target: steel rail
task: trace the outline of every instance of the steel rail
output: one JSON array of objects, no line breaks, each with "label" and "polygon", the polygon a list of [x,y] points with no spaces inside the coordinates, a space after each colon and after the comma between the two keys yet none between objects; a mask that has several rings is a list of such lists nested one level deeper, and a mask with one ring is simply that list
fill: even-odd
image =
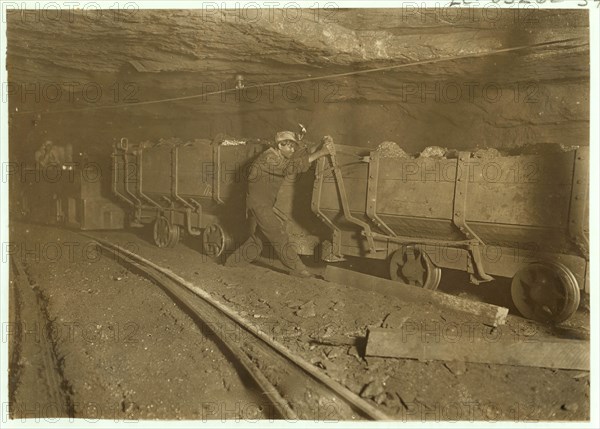
[{"label": "steel rail", "polygon": [[237,360],[242,367],[251,377],[256,384],[266,395],[281,417],[287,420],[297,420],[298,416],[290,407],[288,403],[284,400],[276,389],[235,342],[229,340],[217,330],[212,328],[206,321],[210,316],[214,317],[214,309],[209,308],[196,298],[191,296],[191,291],[182,288],[175,282],[160,270],[150,266],[141,258],[139,259],[120,247],[99,239],[94,239],[95,245],[107,251],[127,264],[134,267],[155,283],[159,285],[179,304],[191,312],[195,319],[203,323],[211,333],[221,341]]},{"label": "steel rail", "polygon": [[[134,266],[166,289],[174,296],[201,321],[210,328],[210,321],[208,315],[214,318],[226,318],[233,322],[259,340],[257,344],[282,357],[289,366],[303,373],[306,378],[317,382],[335,397],[341,398],[351,409],[367,419],[374,420],[390,420],[391,418],[345,387],[317,369],[308,362],[294,354],[257,327],[252,325],[226,306],[217,301],[207,292],[171,271],[117,245],[87,234],[81,234],[96,243],[98,247],[106,250],[125,262]],[[287,402],[251,360],[246,352],[238,345],[233,343],[213,329],[211,329],[217,336],[231,351],[249,373],[262,388],[281,414],[288,419],[299,419]]]},{"label": "steel rail", "polygon": [[[73,417],[73,406],[68,395],[63,388],[65,381],[64,376],[59,369],[59,362],[52,339],[46,333],[39,336],[38,344],[42,368],[37,368],[38,373],[47,388],[48,400],[53,406],[47,407],[45,418]],[[11,295],[11,301],[17,299],[21,302],[29,301],[30,305],[34,307],[34,313],[31,317],[37,318],[38,323],[52,323],[43,309],[43,305],[39,294],[30,283],[30,279],[28,274],[17,257],[11,254],[10,260],[14,269],[13,281],[10,287]],[[10,400],[10,405],[13,409],[10,413],[12,419],[16,418],[15,413],[28,412]],[[21,320],[23,308],[18,308],[15,315],[17,323],[32,322],[36,320]],[[19,325],[18,335],[20,339],[16,340],[22,343],[25,325]],[[15,355],[11,363],[17,363],[14,359],[19,357]],[[17,353],[23,353],[21,348]],[[13,337],[10,342],[16,341]],[[14,346],[11,351],[15,353]],[[14,366],[10,370],[15,371]],[[33,365],[28,362],[28,366]],[[14,395],[14,391],[10,393]]]}]

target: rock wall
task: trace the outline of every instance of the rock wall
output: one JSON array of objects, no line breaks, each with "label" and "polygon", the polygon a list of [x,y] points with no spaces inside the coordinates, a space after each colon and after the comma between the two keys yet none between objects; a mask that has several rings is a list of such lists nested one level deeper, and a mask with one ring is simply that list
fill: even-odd
[{"label": "rock wall", "polygon": [[[8,53],[10,128],[10,147],[14,156],[27,158],[44,139],[73,144],[76,149],[95,154],[107,154],[113,142],[126,135],[130,140],[168,138],[210,138],[222,132],[238,136],[269,138],[278,130],[304,123],[313,139],[330,133],[338,142],[373,147],[385,140],[395,141],[409,153],[433,145],[463,149],[481,147],[513,147],[533,143],[559,143],[567,145],[587,145],[589,137],[589,24],[586,10],[494,11],[494,15],[480,9],[418,11],[395,9],[366,9],[316,11],[303,10],[299,17],[277,10],[253,15],[236,12],[189,10],[87,13],[77,12],[33,20],[15,12],[8,16]],[[243,89],[235,90],[236,74],[243,74]],[[223,90],[228,92],[202,97],[193,96]],[[153,100],[189,97],[158,104]]]}]

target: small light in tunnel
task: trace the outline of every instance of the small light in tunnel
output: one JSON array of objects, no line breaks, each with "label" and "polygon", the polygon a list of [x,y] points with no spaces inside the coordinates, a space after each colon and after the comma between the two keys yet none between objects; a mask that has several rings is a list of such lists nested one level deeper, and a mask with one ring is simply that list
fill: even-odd
[{"label": "small light in tunnel", "polygon": [[236,82],[236,89],[243,89],[244,87],[244,76],[241,74],[237,74],[235,78]]}]

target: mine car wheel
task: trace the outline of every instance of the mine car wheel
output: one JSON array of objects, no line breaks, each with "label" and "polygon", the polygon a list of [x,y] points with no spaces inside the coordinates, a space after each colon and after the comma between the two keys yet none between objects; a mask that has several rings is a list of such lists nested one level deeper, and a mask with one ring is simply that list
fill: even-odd
[{"label": "mine car wheel", "polygon": [[180,230],[178,226],[172,225],[170,221],[164,216],[159,216],[155,221],[153,231],[153,236],[155,244],[160,248],[170,247],[174,247],[178,243],[180,236]]},{"label": "mine car wheel", "polygon": [[580,301],[580,290],[576,279],[571,271],[566,267],[558,263],[540,262],[534,262],[520,269],[514,276],[512,280],[511,293],[514,304],[522,315],[528,318],[544,322],[559,323],[568,319],[578,308]]},{"label": "mine car wheel", "polygon": [[178,225],[173,225],[172,228],[172,237],[168,245],[168,247],[174,247],[178,244],[181,237],[181,229]]},{"label": "mine car wheel", "polygon": [[433,264],[427,254],[419,249],[415,246],[407,246],[393,253],[390,262],[390,279],[431,290],[436,290],[441,279],[441,269]]},{"label": "mine car wheel", "polygon": [[212,224],[207,226],[204,230],[202,235],[203,241],[203,247],[205,254],[211,257],[217,257],[221,256],[224,251],[227,247],[229,242],[229,238],[223,229],[219,224]]}]

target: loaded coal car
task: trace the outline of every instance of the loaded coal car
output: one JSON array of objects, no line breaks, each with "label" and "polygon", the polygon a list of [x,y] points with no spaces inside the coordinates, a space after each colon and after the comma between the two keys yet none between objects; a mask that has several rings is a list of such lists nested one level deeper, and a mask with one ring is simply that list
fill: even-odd
[{"label": "loaded coal car", "polygon": [[449,152],[437,147],[428,148],[418,156],[410,156],[395,144],[381,144],[378,150],[367,151],[363,148],[339,145],[336,156],[318,161],[312,203],[313,212],[329,227],[331,240],[325,259],[332,261],[348,255],[389,261],[389,277],[400,282],[435,290],[440,282],[442,267],[467,271],[473,284],[490,281],[496,276],[512,278],[511,293],[515,306],[525,317],[550,322],[560,322],[569,318],[578,308],[581,290],[589,294],[588,189],[589,151],[586,147],[567,148],[539,145],[516,155],[505,155],[493,150],[481,150],[477,152]]},{"label": "loaded coal car", "polygon": [[[245,239],[247,234],[246,205],[247,180],[252,180],[251,162],[268,147],[268,143],[258,140],[241,140],[220,135],[213,140],[201,139],[182,141],[178,139],[162,140],[158,142],[143,142],[133,145],[125,137],[114,147],[112,187],[114,195],[127,206],[130,226],[152,225],[154,243],[159,247],[175,247],[183,233],[201,240],[204,253],[212,257],[219,257],[236,247],[235,243]],[[287,177],[280,191],[275,209],[300,254],[311,255],[318,242],[317,237],[310,230],[321,226],[317,223],[305,224],[308,215],[313,220],[310,205],[313,176]],[[308,192],[302,192],[305,187]]]}]

